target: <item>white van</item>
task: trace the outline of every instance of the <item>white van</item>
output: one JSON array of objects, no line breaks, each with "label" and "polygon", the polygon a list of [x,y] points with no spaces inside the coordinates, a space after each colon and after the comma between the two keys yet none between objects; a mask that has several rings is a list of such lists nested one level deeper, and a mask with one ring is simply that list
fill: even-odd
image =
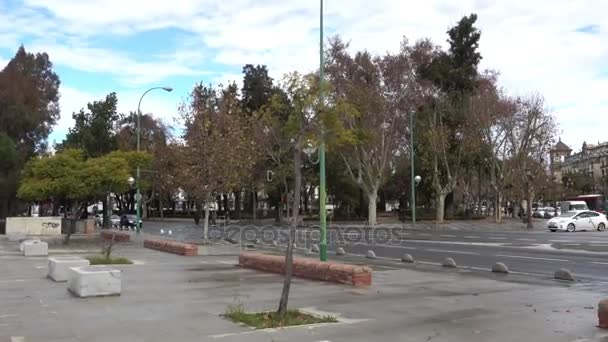
[{"label": "white van", "polygon": [[563,201],[565,202],[561,202],[561,212],[564,213],[569,211],[588,210],[590,210],[589,209],[586,202],[584,201]]}]

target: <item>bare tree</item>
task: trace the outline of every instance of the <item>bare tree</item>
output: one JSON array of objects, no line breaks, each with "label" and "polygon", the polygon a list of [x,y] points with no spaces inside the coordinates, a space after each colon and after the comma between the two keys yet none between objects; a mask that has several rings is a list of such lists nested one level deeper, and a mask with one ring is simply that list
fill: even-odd
[{"label": "bare tree", "polygon": [[481,144],[489,151],[482,162],[489,168],[490,184],[494,192],[495,212],[495,219],[498,224],[502,219],[501,205],[503,201],[505,182],[511,175],[513,156],[510,152],[508,141],[509,123],[517,108],[515,100],[505,95],[496,85],[497,75],[487,71],[481,78],[478,89],[472,99],[471,117],[474,122],[480,137]]},{"label": "bare tree", "polygon": [[510,153],[513,157],[514,177],[522,186],[521,192],[527,203],[527,229],[533,229],[531,214],[532,202],[538,189],[535,182],[539,179],[547,177],[547,168],[548,154],[553,142],[557,126],[554,118],[545,107],[544,99],[538,93],[517,99],[517,111],[505,121],[505,126]]}]

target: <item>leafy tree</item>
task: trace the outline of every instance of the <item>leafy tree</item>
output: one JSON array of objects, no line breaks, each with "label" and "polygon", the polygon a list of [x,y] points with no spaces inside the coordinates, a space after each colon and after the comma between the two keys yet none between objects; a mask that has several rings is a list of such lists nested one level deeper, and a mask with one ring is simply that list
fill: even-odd
[{"label": "leafy tree", "polygon": [[17,202],[15,197],[18,185],[19,173],[27,159],[37,153],[43,152],[46,148],[46,140],[52,127],[59,117],[59,79],[52,69],[52,64],[47,53],[28,54],[22,45],[15,55],[0,73],[0,133],[12,140],[11,144],[4,137],[1,142],[4,147],[10,150],[14,149],[16,158],[11,163],[12,172],[6,175],[8,164],[2,167],[5,177],[1,184],[0,209],[0,217],[4,217],[16,211],[17,207]]},{"label": "leafy tree", "polygon": [[419,76],[424,80],[430,80],[438,91],[430,89],[425,96],[427,101],[420,114],[427,119],[423,124],[426,131],[425,140],[429,147],[425,151],[426,157],[430,162],[432,170],[433,186],[436,199],[436,221],[443,223],[446,197],[454,191],[465,167],[464,162],[467,158],[465,153],[476,137],[471,132],[475,130],[467,116],[471,107],[471,97],[477,87],[478,77],[477,66],[482,57],[477,51],[480,32],[474,25],[478,16],[473,14],[464,17],[453,27],[447,31],[448,35],[449,50],[445,52],[434,49],[429,51],[427,61],[419,69]]},{"label": "leafy tree", "polygon": [[115,93],[111,93],[106,96],[104,100],[88,103],[87,107],[88,111],[82,109],[77,113],[73,113],[72,116],[75,122],[74,127],[70,129],[63,142],[58,147],[58,149],[73,148],[79,148],[84,150],[89,157],[97,157],[108,153],[111,151],[116,150],[118,146],[116,136],[116,132],[121,115],[117,111],[117,98]]},{"label": "leafy tree", "polygon": [[244,74],[243,81],[243,86],[241,90],[242,96],[241,100],[246,114],[252,115],[263,106],[269,103],[270,99],[274,93],[273,79],[269,77],[267,67],[264,65],[253,66],[252,64],[246,64],[243,68],[242,73]]},{"label": "leafy tree", "polygon": [[127,186],[125,180],[130,176],[130,169],[128,156],[124,154],[112,153],[101,157],[86,159],[84,150],[75,149],[66,149],[54,155],[31,159],[25,166],[23,179],[18,191],[19,198],[29,201],[52,201],[56,203],[65,201],[69,203],[72,212],[70,228],[64,242],[69,243],[70,236],[75,232],[75,222],[86,209],[88,202],[98,199],[111,191],[124,191]]},{"label": "leafy tree", "polygon": [[[273,84],[273,79],[269,77],[267,68],[264,64],[255,66],[248,64],[243,67],[243,86],[241,89],[241,102],[243,109],[243,115],[253,119],[255,124],[260,115],[260,111],[264,106],[268,106],[275,96],[284,96],[281,90]],[[280,170],[274,170],[270,167],[272,164],[268,159],[262,158],[256,162],[250,177],[247,179],[243,179],[243,183],[238,185],[235,189],[235,216],[240,219],[241,211],[241,192],[243,186],[248,187],[251,191],[247,197],[246,208],[251,209],[253,219],[257,219],[257,197],[258,189],[268,184],[259,181],[266,179],[266,173],[269,169],[280,173]],[[271,188],[266,191],[276,203],[277,213],[280,213],[280,201],[281,195],[273,196],[275,192],[276,188]],[[274,100],[276,105],[276,97]]]},{"label": "leafy tree", "polygon": [[8,211],[8,205],[11,194],[11,190],[16,183],[18,178],[18,170],[17,168],[19,164],[18,156],[15,144],[12,140],[6,133],[0,131],[0,160],[2,160],[2,164],[0,166],[0,201],[3,206],[0,210],[1,214],[0,217],[4,217]]},{"label": "leafy tree", "polygon": [[231,190],[238,184],[250,173],[257,158],[256,146],[250,140],[252,126],[248,118],[242,114],[242,109],[237,96],[237,87],[233,84],[225,88],[215,89],[198,84],[194,88],[187,103],[182,104],[180,111],[185,122],[185,129],[183,137],[185,144],[181,150],[180,157],[181,173],[180,182],[186,193],[198,203],[198,211],[205,203],[205,214],[203,234],[207,237],[209,218],[209,204],[217,193]]},{"label": "leafy tree", "polygon": [[404,134],[406,130],[409,114],[416,106],[418,96],[415,55],[418,50],[404,42],[398,55],[388,54],[382,57],[373,57],[367,52],[358,52],[353,58],[348,54],[346,45],[337,38],[332,41],[330,49],[327,70],[332,87],[332,101],[335,107],[336,117],[339,123],[335,132],[335,150],[344,162],[351,177],[365,193],[368,203],[368,219],[371,226],[376,224],[377,199],[379,190],[385,183],[388,178],[389,170],[395,159],[406,144]]},{"label": "leafy tree", "polygon": [[[144,188],[142,195],[142,214],[145,219],[148,214],[148,205],[156,199],[156,195],[159,189],[164,194],[168,194],[170,190],[174,190],[175,188],[167,189],[167,185],[171,182],[164,182],[164,177],[169,177],[170,173],[166,170],[161,169],[174,159],[167,148],[167,144],[170,137],[170,127],[164,124],[159,120],[148,114],[143,114],[140,119],[140,149],[147,151],[152,155],[153,162],[145,167],[152,169],[145,169],[141,174],[142,179],[146,184],[151,185]],[[137,113],[131,112],[129,116],[122,118],[119,123],[119,129],[117,135],[118,148],[125,151],[131,151],[136,149],[137,145]]]}]

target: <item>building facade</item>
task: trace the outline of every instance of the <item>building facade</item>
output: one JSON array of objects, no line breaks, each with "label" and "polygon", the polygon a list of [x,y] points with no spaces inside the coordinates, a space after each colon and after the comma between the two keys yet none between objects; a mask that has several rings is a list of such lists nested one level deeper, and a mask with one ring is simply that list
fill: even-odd
[{"label": "building facade", "polygon": [[551,169],[552,175],[556,181],[567,183],[567,175],[586,175],[590,181],[590,191],[596,193],[601,193],[605,195],[608,190],[608,142],[599,143],[595,145],[591,145],[584,142],[580,152],[572,154],[572,149],[565,144],[560,139],[554,148],[550,151]]}]

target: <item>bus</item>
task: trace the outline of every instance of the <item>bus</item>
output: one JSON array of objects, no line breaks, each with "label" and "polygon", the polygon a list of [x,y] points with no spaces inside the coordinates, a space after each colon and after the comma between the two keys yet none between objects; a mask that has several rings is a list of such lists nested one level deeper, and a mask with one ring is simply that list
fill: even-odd
[{"label": "bus", "polygon": [[587,205],[589,209],[606,214],[607,205],[606,201],[603,195],[597,194],[589,194],[587,195],[581,195],[569,198],[566,200],[573,201],[584,201]]}]

